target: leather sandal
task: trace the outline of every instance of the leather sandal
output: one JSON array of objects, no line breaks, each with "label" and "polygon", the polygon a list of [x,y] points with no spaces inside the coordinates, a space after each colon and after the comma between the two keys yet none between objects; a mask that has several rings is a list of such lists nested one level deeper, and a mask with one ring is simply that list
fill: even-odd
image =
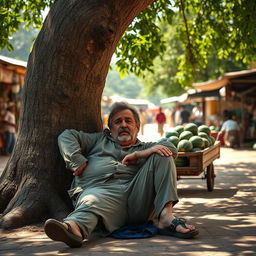
[{"label": "leather sandal", "polygon": [[50,238],[55,241],[60,241],[66,243],[69,247],[74,248],[81,247],[83,242],[83,241],[82,237],[79,236],[74,234],[72,231],[72,229],[69,223],[65,222],[66,225],[67,223],[68,229],[66,229],[64,225],[60,222],[54,219],[48,219],[45,223],[44,228],[46,235]]},{"label": "leather sandal", "polygon": [[178,232],[176,231],[176,227],[179,225],[183,226],[182,227],[187,229],[186,224],[186,220],[182,218],[176,218],[171,222],[170,226],[162,229],[159,228],[158,230],[158,234],[163,235],[169,236],[173,236],[179,238],[191,238],[199,234],[199,232],[197,229],[189,231],[190,232],[184,233]]}]

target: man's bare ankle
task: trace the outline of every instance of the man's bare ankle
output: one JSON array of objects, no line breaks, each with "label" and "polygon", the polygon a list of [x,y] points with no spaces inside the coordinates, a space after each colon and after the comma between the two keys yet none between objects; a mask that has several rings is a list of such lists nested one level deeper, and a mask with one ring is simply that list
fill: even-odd
[{"label": "man's bare ankle", "polygon": [[82,236],[79,226],[73,221],[66,221],[65,226],[66,224],[66,226],[68,230],[68,225],[66,223],[70,223],[69,224],[71,227],[72,231],[74,234],[79,236],[82,237]]}]

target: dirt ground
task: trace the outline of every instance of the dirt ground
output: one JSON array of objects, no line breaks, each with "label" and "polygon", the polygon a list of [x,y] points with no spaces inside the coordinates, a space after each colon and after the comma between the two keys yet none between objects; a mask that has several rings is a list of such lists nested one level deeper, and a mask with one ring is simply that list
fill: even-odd
[{"label": "dirt ground", "polygon": [[208,192],[206,186],[206,181],[199,177],[193,177],[196,179],[185,179],[185,177],[178,181],[178,189],[180,201],[175,208],[175,214],[181,217],[185,217],[189,223],[196,225],[200,232],[199,236],[193,239],[185,240],[162,236],[157,235],[151,238],[145,239],[120,240],[109,238],[92,237],[90,240],[86,241],[82,248],[76,249],[70,249],[65,244],[51,241],[43,232],[42,225],[24,227],[9,231],[1,230],[0,237],[0,255],[6,256],[21,255],[93,255],[127,255],[131,256],[136,255],[142,256],[161,255],[197,256],[201,254],[209,256],[229,256],[234,255],[241,256],[256,255],[256,158],[256,151],[245,148],[237,150],[221,148],[221,157],[214,162],[216,177],[214,191]]}]

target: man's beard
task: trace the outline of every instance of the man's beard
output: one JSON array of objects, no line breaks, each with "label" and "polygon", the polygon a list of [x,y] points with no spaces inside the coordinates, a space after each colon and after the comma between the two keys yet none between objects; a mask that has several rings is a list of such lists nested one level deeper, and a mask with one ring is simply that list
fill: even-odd
[{"label": "man's beard", "polygon": [[[123,142],[129,141],[133,138],[132,137],[130,133],[129,129],[125,128],[120,128],[119,132],[119,135],[117,137],[118,141]],[[120,135],[120,133],[123,133],[121,132],[126,132],[130,134],[126,134]]]},{"label": "man's beard", "polygon": [[129,141],[133,138],[132,137],[131,135],[118,135],[117,137],[118,141],[123,142]]}]

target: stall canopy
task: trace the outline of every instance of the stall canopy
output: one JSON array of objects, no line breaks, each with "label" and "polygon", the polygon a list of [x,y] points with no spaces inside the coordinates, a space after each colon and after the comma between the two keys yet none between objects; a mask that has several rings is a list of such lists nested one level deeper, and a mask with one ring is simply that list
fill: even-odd
[{"label": "stall canopy", "polygon": [[27,63],[23,61],[18,60],[0,55],[0,83],[3,83],[12,84],[15,77],[15,76],[19,76],[15,79],[19,79],[18,80],[17,82],[23,87],[24,82],[24,78],[26,70]]},{"label": "stall canopy", "polygon": [[183,95],[168,98],[162,99],[161,102],[163,104],[176,102],[177,103],[181,103],[190,102],[190,100],[197,98],[220,97],[220,94],[219,89],[211,90],[205,90],[197,89],[199,90],[191,89],[186,93],[182,94]]},{"label": "stall canopy", "polygon": [[168,98],[163,99],[159,102],[162,104],[172,103],[177,102],[183,102],[187,100],[188,94],[189,93],[185,93],[179,96],[176,96]]},{"label": "stall canopy", "polygon": [[223,89],[229,90],[234,92],[242,97],[245,97],[255,101],[256,97],[256,68],[251,70],[246,70],[226,73],[218,78],[218,79],[200,83],[193,83],[193,87],[195,88],[194,93],[191,89],[187,92],[189,93],[185,93],[180,96],[172,97],[161,100],[162,105],[163,104],[175,102],[184,102],[190,99],[212,97],[220,97],[223,92]]},{"label": "stall canopy", "polygon": [[198,98],[213,97],[220,97],[219,89],[215,89],[217,90],[204,91],[198,92],[192,94],[188,94],[188,98]]},{"label": "stall canopy", "polygon": [[25,68],[26,68],[27,64],[27,62],[19,60],[4,56],[0,55],[0,59],[2,63],[9,64],[13,65],[14,66]]},{"label": "stall canopy", "polygon": [[256,97],[256,69],[251,69],[253,70],[246,70],[226,73],[218,78],[218,79],[205,82],[201,83],[194,83],[193,85],[197,90],[206,91],[217,90],[223,88],[221,87],[226,87],[230,90],[235,92],[239,94],[246,95],[247,93],[249,97]]}]

